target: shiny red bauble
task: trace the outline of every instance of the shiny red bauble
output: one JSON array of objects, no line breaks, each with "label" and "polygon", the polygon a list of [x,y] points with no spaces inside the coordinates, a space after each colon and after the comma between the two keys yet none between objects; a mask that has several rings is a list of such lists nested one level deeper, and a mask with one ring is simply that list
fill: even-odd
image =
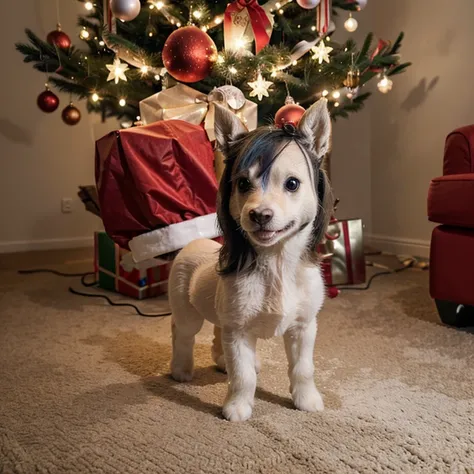
[{"label": "shiny red bauble", "polygon": [[75,125],[79,122],[81,118],[81,114],[79,110],[72,103],[66,107],[62,112],[62,121],[68,125]]},{"label": "shiny red bauble", "polygon": [[50,113],[54,112],[58,108],[59,104],[59,98],[52,92],[48,88],[38,96],[37,101],[38,106],[43,112]]},{"label": "shiny red bauble", "polygon": [[68,35],[61,30],[61,27],[58,23],[57,29],[52,31],[48,34],[46,39],[48,43],[54,45],[63,50],[68,50],[71,45],[71,40]]},{"label": "shiny red bauble", "polygon": [[162,53],[163,63],[168,73],[175,79],[182,82],[190,83],[199,81],[207,77],[210,73],[217,59],[217,49],[212,39],[205,32],[194,26],[187,26],[174,31],[165,42]]},{"label": "shiny red bauble", "polygon": [[301,106],[296,104],[289,104],[285,105],[278,110],[275,116],[275,124],[280,128],[287,123],[290,123],[297,126],[302,117],[306,110]]}]

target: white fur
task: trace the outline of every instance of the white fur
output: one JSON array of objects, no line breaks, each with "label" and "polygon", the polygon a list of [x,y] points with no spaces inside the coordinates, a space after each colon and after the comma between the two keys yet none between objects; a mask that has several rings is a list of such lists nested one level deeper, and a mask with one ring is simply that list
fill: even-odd
[{"label": "white fur", "polygon": [[[240,224],[256,251],[256,265],[251,271],[219,276],[216,270],[220,245],[210,240],[197,240],[185,247],[176,258],[170,277],[170,302],[172,310],[173,350],[171,369],[174,380],[187,381],[192,379],[194,338],[206,319],[218,327],[212,353],[214,360],[220,368],[227,371],[229,383],[223,410],[224,417],[231,421],[246,421],[252,414],[259,365],[256,355],[257,339],[283,335],[289,366],[290,392],[296,408],[307,411],[323,410],[323,402],[314,382],[313,352],[317,327],[316,316],[323,303],[325,291],[320,269],[305,258],[307,246],[320,203],[315,192],[312,172],[307,165],[307,158],[295,144],[291,144],[277,159],[272,168],[268,185],[263,189],[254,169],[248,175],[254,189],[245,195],[234,189],[230,204],[232,218]],[[274,216],[269,225],[270,230],[282,230],[291,222],[295,223],[293,227],[278,234],[270,244],[261,243],[255,235],[256,224],[248,218],[250,209],[271,209]],[[284,183],[291,175],[302,181],[298,192],[290,193],[284,189]],[[326,143],[324,136],[318,141]],[[312,113],[322,113],[320,108]]]}]

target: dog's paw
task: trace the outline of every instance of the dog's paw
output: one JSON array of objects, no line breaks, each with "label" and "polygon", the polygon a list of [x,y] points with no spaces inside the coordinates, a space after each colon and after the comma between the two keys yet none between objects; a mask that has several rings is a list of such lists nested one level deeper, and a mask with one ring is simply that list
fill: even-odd
[{"label": "dog's paw", "polygon": [[234,399],[226,402],[223,408],[223,416],[228,420],[232,422],[239,422],[248,420],[252,414],[252,404],[246,400],[240,399]]},{"label": "dog's paw", "polygon": [[261,363],[260,359],[257,354],[255,360],[255,370],[257,374],[259,374],[261,369]]},{"label": "dog's paw", "polygon": [[226,367],[225,358],[223,354],[222,354],[215,359],[215,361],[216,365],[218,369],[219,370],[224,373],[227,373]]},{"label": "dog's paw", "polygon": [[323,400],[319,392],[314,385],[305,385],[303,386],[295,386],[292,391],[292,396],[293,402],[296,408],[303,411],[313,412],[318,411],[324,411],[324,405]]},{"label": "dog's paw", "polygon": [[173,364],[171,364],[171,375],[174,380],[178,382],[189,382],[191,381],[193,377],[193,373],[192,369],[190,370],[183,368]]}]

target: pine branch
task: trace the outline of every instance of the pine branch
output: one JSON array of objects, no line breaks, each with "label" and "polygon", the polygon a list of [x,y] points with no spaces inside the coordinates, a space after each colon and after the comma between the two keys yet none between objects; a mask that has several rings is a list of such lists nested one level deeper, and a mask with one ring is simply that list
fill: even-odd
[{"label": "pine branch", "polygon": [[374,36],[373,33],[369,33],[364,41],[363,45],[358,56],[356,60],[356,64],[360,64],[362,61],[368,57],[368,53],[370,49],[373,39]]},{"label": "pine branch", "polygon": [[407,68],[413,64],[411,62],[407,62],[399,65],[388,71],[387,75],[391,76],[392,75],[396,75],[405,72],[406,68]]}]

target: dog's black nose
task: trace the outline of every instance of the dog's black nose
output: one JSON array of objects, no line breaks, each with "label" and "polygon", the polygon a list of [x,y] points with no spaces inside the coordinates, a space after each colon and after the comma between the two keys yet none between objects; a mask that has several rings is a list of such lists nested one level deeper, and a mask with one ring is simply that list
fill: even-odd
[{"label": "dog's black nose", "polygon": [[250,210],[249,213],[250,220],[261,225],[264,225],[268,223],[273,217],[273,211],[270,209],[263,209],[262,211]]}]

